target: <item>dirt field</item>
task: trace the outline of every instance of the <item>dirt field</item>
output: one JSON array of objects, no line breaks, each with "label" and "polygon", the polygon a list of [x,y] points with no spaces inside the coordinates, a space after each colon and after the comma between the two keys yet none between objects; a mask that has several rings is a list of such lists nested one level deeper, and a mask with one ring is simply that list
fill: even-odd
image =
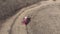
[{"label": "dirt field", "polygon": [[18,10],[20,10],[25,7],[29,6],[36,3],[40,1],[43,1],[41,0],[34,0],[36,1],[30,0],[0,0],[0,29],[1,27],[1,26],[6,20],[7,19],[13,16],[18,13]]},{"label": "dirt field", "polygon": [[[60,4],[59,0],[58,1],[54,1],[50,0],[51,1],[43,1],[30,6],[24,8],[18,11],[18,13],[8,19],[4,22],[3,23],[2,27],[0,31],[0,34],[60,34]],[[23,23],[22,25],[22,21],[25,16],[30,16],[31,18],[31,20],[27,26],[26,27]]]}]

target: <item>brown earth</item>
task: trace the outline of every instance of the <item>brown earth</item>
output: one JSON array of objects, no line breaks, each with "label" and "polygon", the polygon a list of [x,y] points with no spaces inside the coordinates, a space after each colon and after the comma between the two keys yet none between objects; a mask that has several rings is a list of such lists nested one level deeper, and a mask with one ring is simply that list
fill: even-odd
[{"label": "brown earth", "polygon": [[[5,23],[6,19],[10,18],[11,17],[13,16],[19,12],[18,10],[21,10],[22,8],[26,7],[36,3],[40,1],[44,1],[44,0],[35,0],[34,2],[33,0],[0,0],[0,29],[2,26],[1,26],[3,23]],[[45,1],[47,1],[45,0]]]},{"label": "brown earth", "polygon": [[[31,6],[24,8],[17,13],[17,14],[6,20],[2,26],[0,33],[1,34],[60,34],[60,2],[58,1],[53,2],[55,1],[42,1],[44,2],[40,2]],[[31,18],[31,20],[27,26],[26,26],[22,24],[22,21],[25,16],[30,16]],[[27,27],[27,30],[26,28]]]}]

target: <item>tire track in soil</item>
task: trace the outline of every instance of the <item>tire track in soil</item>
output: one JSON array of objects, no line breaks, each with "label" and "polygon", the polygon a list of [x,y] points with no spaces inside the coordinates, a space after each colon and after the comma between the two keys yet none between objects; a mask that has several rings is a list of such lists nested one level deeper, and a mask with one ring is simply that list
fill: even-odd
[{"label": "tire track in soil", "polygon": [[23,10],[22,13],[19,14],[14,20],[9,31],[9,34],[12,34],[12,29],[14,25],[17,18],[23,13],[25,12]]},{"label": "tire track in soil", "polygon": [[[23,13],[24,13],[24,9],[14,20],[12,25],[11,26],[10,31],[9,29],[9,34],[12,34],[12,30],[15,23],[15,22],[19,16]],[[35,5],[33,5],[29,7],[26,8],[30,8],[29,9],[35,7]],[[34,7],[32,7],[32,6],[33,6]],[[26,9],[25,8],[25,10],[26,10]]]},{"label": "tire track in soil", "polygon": [[[15,23],[17,19],[20,15],[24,13],[24,11],[18,15],[14,20],[12,25],[11,26],[10,31],[9,29],[9,34],[12,34],[12,30]],[[42,7],[43,7],[43,6],[42,5]],[[35,14],[35,16],[36,16],[36,15]],[[34,16],[33,15],[33,17],[34,17]]]}]

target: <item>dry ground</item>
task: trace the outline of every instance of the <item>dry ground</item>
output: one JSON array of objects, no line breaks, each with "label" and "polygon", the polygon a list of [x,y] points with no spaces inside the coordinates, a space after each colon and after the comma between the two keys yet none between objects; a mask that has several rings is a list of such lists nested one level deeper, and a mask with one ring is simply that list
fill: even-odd
[{"label": "dry ground", "polygon": [[[60,2],[55,1],[57,2],[51,1],[47,1],[45,2],[41,2],[41,4],[39,3],[33,5],[29,7],[23,9],[18,12],[17,14],[6,20],[2,26],[2,29],[0,30],[0,34],[60,34]],[[31,18],[31,22],[27,25],[27,29],[26,30],[26,26],[22,24],[22,21],[23,17],[28,16],[28,14]],[[23,11],[24,11],[24,12],[23,13]],[[22,13],[22,14],[21,15],[21,13]]]},{"label": "dry ground", "polygon": [[[31,5],[34,4],[40,1],[44,1],[44,0],[34,0],[34,1],[33,0],[0,0],[0,29],[1,29],[1,26],[2,24],[5,23],[6,20],[7,19],[18,13],[19,12],[18,10],[21,10],[23,8]],[[45,1],[46,1],[46,0]]]}]

